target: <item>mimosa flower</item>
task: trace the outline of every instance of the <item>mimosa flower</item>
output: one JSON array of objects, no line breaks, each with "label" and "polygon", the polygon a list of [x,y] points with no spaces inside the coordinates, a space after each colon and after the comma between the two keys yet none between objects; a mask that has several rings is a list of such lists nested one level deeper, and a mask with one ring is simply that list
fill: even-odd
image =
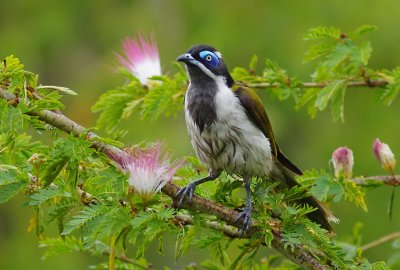
[{"label": "mimosa flower", "polygon": [[376,157],[381,164],[382,167],[392,173],[394,172],[394,169],[396,164],[396,160],[394,155],[390,148],[387,144],[383,143],[378,139],[378,138],[374,140],[373,145],[373,151]]},{"label": "mimosa flower", "polygon": [[170,157],[162,154],[160,143],[156,143],[152,148],[142,149],[139,147],[134,147],[125,151],[125,155],[123,156],[114,157],[113,159],[119,164],[123,171],[129,173],[129,185],[134,191],[140,195],[144,204],[157,192],[159,192],[163,186],[171,180],[176,171],[182,164],[182,162],[170,161]]},{"label": "mimosa flower", "polygon": [[142,85],[150,86],[148,79],[153,76],[161,76],[161,68],[159,54],[157,44],[154,35],[151,35],[149,40],[146,40],[139,32],[136,38],[131,38],[127,37],[122,43],[122,47],[124,55],[124,57],[116,53],[116,56],[121,65],[128,69],[136,78],[138,78]]},{"label": "mimosa flower", "polygon": [[332,155],[332,160],[334,168],[336,179],[337,177],[338,179],[343,171],[343,176],[347,179],[351,178],[352,174],[352,170],[354,163],[354,158],[352,150],[346,147],[340,147],[334,151]]}]

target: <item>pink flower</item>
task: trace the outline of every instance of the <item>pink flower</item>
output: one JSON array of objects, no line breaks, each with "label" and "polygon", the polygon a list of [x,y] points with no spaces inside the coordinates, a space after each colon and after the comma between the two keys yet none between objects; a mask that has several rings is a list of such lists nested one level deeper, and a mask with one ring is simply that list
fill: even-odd
[{"label": "pink flower", "polygon": [[112,157],[113,160],[118,163],[122,170],[129,173],[129,184],[131,188],[141,196],[143,202],[146,203],[155,193],[160,191],[163,186],[171,180],[176,171],[182,164],[182,162],[170,162],[170,157],[162,154],[161,151],[161,143],[156,143],[152,148],[142,149],[139,147],[135,147],[125,150],[125,155],[121,155],[117,157]]},{"label": "pink flower", "polygon": [[121,65],[125,67],[144,85],[150,86],[147,84],[149,83],[148,78],[161,75],[161,68],[160,63],[159,54],[156,41],[154,35],[151,35],[149,40],[146,40],[139,32],[136,39],[127,37],[122,43],[122,47],[124,55],[124,57],[116,53],[116,56]]},{"label": "pink flower", "polygon": [[395,164],[396,166],[396,161],[395,157],[393,153],[387,144],[383,143],[382,143],[378,138],[374,140],[373,145],[373,151],[376,157],[379,161],[384,169],[387,170],[392,173],[394,172]]},{"label": "pink flower", "polygon": [[351,178],[352,174],[352,170],[354,163],[354,158],[352,150],[346,147],[340,147],[334,151],[332,155],[332,160],[334,168],[336,178],[339,178],[343,170],[343,174],[346,179],[347,179]]}]

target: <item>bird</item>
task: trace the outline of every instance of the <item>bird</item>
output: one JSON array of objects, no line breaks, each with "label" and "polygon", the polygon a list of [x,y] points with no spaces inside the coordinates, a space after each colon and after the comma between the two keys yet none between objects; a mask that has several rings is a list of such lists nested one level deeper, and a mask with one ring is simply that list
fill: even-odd
[{"label": "bird", "polygon": [[[278,188],[289,188],[301,185],[295,179],[295,175],[302,175],[302,171],[285,156],[276,142],[270,121],[261,100],[255,92],[243,83],[235,81],[230,74],[221,53],[212,46],[200,44],[192,47],[185,53],[178,57],[177,61],[185,64],[189,82],[184,101],[185,119],[192,146],[198,158],[208,169],[208,175],[181,188],[177,193],[178,207],[182,204],[184,198],[188,197],[190,202],[196,187],[205,182],[217,179],[223,171],[230,175],[236,175],[242,178],[246,192],[246,205],[235,222],[242,221],[241,226],[242,233],[249,230],[251,223],[252,206],[251,193],[251,182],[253,178],[260,178],[279,182]],[[310,195],[299,200],[299,204],[306,204],[316,209],[316,210],[308,214],[308,218],[317,223],[329,232],[333,232],[333,228],[328,222],[336,217],[314,197]]]}]

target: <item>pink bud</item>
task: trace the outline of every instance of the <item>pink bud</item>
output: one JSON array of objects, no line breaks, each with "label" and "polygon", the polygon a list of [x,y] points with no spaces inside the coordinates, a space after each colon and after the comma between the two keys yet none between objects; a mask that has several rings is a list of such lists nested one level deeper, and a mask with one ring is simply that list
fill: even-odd
[{"label": "pink bud", "polygon": [[389,171],[389,172],[393,173],[396,164],[396,160],[394,155],[393,153],[387,144],[383,143],[378,139],[378,138],[374,140],[373,145],[373,151],[376,157],[379,161],[384,169]]},{"label": "pink bud", "polygon": [[346,147],[339,147],[333,152],[332,156],[332,160],[334,168],[336,178],[339,178],[343,170],[343,175],[346,179],[351,178],[352,174],[352,170],[354,163],[354,159],[352,150]]}]

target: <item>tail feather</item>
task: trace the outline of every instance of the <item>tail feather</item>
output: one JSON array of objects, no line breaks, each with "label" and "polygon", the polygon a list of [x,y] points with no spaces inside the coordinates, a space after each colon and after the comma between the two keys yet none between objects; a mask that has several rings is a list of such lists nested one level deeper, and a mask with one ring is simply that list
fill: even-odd
[{"label": "tail feather", "polygon": [[[339,219],[316,198],[313,196],[304,197],[295,202],[301,204],[306,204],[316,209],[316,210],[306,215],[311,220],[321,225],[321,227],[328,231],[333,233],[334,231],[333,227],[332,227],[329,222],[339,223]],[[296,186],[300,186],[300,184],[296,181],[292,172],[287,169],[282,167],[280,171],[281,177],[283,173],[283,182],[284,180],[283,186],[290,188]]]}]

